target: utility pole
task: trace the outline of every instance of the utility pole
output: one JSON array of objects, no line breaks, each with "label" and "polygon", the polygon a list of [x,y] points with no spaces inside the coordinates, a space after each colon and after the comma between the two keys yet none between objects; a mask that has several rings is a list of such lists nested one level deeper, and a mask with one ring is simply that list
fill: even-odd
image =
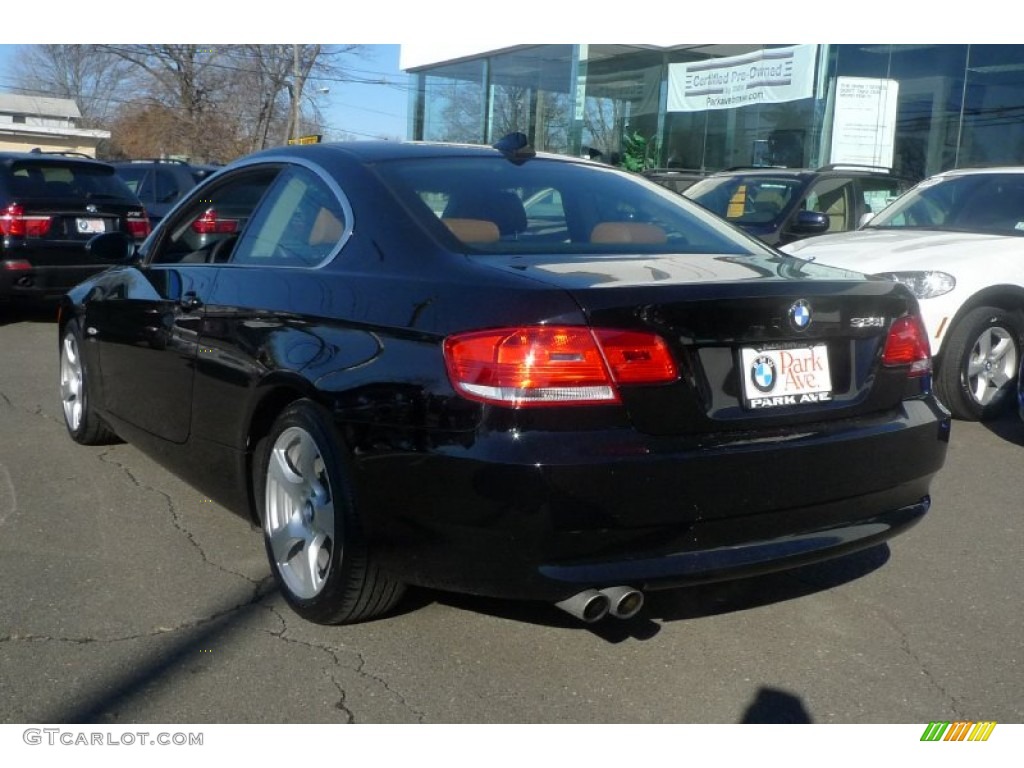
[{"label": "utility pole", "polygon": [[300,46],[296,44],[293,47],[293,77],[291,93],[292,99],[292,108],[293,122],[290,134],[290,139],[297,140],[301,132],[301,100],[303,84],[303,79],[301,75],[300,60]]}]

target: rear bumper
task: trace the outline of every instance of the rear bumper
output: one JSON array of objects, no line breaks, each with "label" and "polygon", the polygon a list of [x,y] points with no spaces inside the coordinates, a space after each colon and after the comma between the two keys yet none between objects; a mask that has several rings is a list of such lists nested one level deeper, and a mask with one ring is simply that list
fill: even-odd
[{"label": "rear bumper", "polygon": [[627,430],[566,435],[487,435],[458,446],[438,446],[425,453],[394,455],[361,451],[357,466],[357,491],[370,542],[383,566],[400,579],[423,586],[510,598],[560,600],[583,589],[625,584],[652,589],[752,576],[830,558],[875,545],[911,527],[928,512],[930,480],[945,462],[950,422],[944,411],[931,397],[904,403],[901,414],[805,427],[799,434],[751,437],[732,435],[704,441],[646,437]]},{"label": "rear bumper", "polygon": [[46,300],[58,298],[79,283],[96,274],[109,268],[109,264],[101,265],[35,266],[26,270],[10,270],[2,268],[0,263],[0,301],[23,299],[30,300]]}]

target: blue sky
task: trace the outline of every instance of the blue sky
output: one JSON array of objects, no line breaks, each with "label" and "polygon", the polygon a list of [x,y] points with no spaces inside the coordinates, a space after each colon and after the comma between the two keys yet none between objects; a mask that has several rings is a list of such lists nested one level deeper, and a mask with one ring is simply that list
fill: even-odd
[{"label": "blue sky", "polygon": [[[329,82],[330,92],[319,98],[325,121],[332,132],[349,134],[356,139],[376,138],[381,135],[390,138],[405,138],[408,95],[408,76],[398,69],[400,45],[366,44],[363,55],[347,57],[345,64],[354,80],[375,81],[371,84],[352,82]],[[12,44],[0,44],[0,91],[7,91],[13,84],[8,74],[10,63],[21,46]]]},{"label": "blue sky", "polygon": [[400,45],[367,45],[365,57],[351,58],[348,65],[351,75],[360,79],[384,81],[376,84],[330,83],[330,93],[324,96],[324,117],[330,128],[349,133],[358,139],[375,138],[382,135],[388,138],[406,138],[407,121],[408,85],[409,76],[398,69]]}]

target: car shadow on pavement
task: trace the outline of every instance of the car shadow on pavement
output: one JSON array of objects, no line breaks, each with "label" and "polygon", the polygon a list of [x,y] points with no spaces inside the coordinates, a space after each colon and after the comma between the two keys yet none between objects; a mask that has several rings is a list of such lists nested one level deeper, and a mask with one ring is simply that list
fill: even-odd
[{"label": "car shadow on pavement", "polygon": [[23,322],[44,323],[51,324],[55,322],[57,317],[58,304],[35,304],[24,306],[16,306],[0,305],[0,326]]},{"label": "car shadow on pavement", "polygon": [[410,590],[399,607],[402,612],[413,611],[434,603],[514,621],[551,627],[586,629],[610,643],[619,643],[629,640],[650,640],[659,633],[661,626],[656,619],[665,622],[688,620],[741,611],[799,598],[854,581],[884,565],[890,559],[890,548],[884,543],[871,548],[832,560],[762,576],[675,589],[646,592],[644,609],[632,619],[620,620],[609,617],[593,624],[586,624],[548,604],[444,593],[423,589]]},{"label": "car shadow on pavement", "polygon": [[1019,416],[1016,408],[1012,408],[998,418],[990,421],[982,422],[984,426],[995,435],[1012,444],[1024,446],[1024,423]]}]

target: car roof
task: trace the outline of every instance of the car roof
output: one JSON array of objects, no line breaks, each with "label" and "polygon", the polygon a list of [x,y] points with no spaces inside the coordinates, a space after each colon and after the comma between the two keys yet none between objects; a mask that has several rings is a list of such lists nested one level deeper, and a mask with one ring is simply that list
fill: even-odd
[{"label": "car roof", "polygon": [[811,176],[832,175],[895,176],[891,169],[873,166],[849,164],[831,164],[817,168],[797,168],[782,166],[748,166],[725,168],[711,175],[716,176],[750,175],[807,177]]},{"label": "car roof", "polygon": [[[365,163],[428,157],[453,157],[476,156],[503,157],[503,152],[488,145],[419,141],[382,141],[354,141],[285,146],[267,149],[244,157],[239,160],[249,161],[270,156],[279,157],[306,157],[313,160],[323,160],[333,156],[342,156]],[[594,161],[554,153],[536,152],[535,157],[593,165],[605,165]]]},{"label": "car roof", "polygon": [[1024,174],[1024,166],[992,166],[988,167],[975,167],[952,169],[937,174],[930,178],[935,178],[957,176],[1011,174]]},{"label": "car roof", "polygon": [[65,165],[70,164],[111,167],[110,163],[86,157],[57,153],[0,151],[0,164],[8,167],[17,162],[31,161],[40,163]]}]

